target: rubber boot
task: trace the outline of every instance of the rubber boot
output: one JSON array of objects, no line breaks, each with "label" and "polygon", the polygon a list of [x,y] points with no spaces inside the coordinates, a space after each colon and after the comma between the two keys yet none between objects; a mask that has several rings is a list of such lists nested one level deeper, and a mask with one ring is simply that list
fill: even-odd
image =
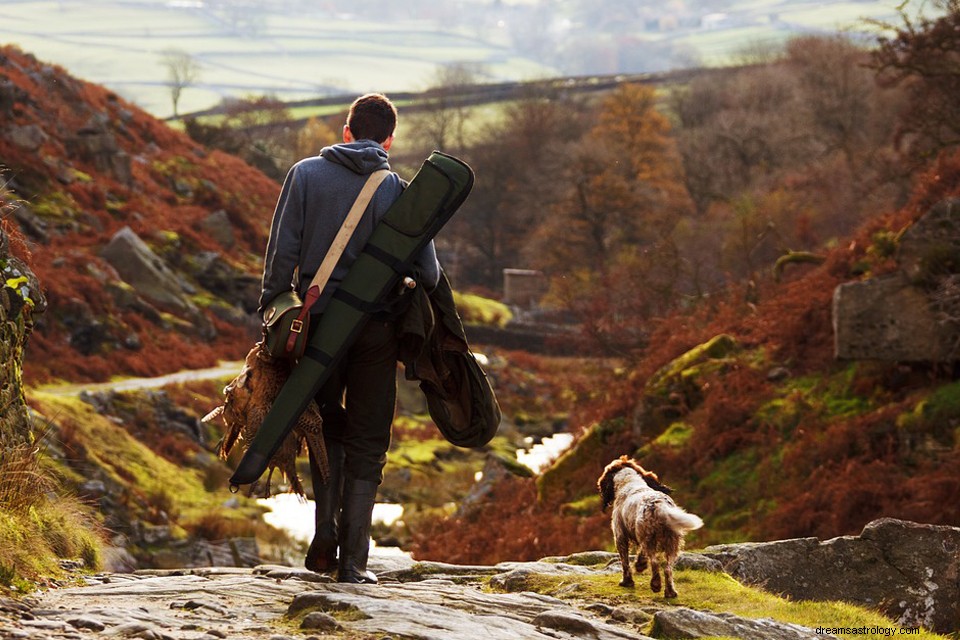
[{"label": "rubber boot", "polygon": [[338,523],[340,515],[341,497],[343,482],[342,474],[344,457],[342,445],[331,442],[327,442],[327,451],[329,474],[328,481],[324,483],[312,453],[310,453],[310,464],[315,506],[315,532],[305,559],[305,566],[308,570],[320,573],[333,572],[337,567],[337,550],[339,538]]},{"label": "rubber boot", "polygon": [[363,480],[345,479],[342,499],[338,582],[345,583],[377,584],[377,576],[367,570],[370,541],[371,520],[379,483]]}]

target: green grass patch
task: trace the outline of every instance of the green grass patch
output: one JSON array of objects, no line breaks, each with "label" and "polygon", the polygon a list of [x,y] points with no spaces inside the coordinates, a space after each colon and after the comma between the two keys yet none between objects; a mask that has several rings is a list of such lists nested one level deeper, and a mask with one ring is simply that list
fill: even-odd
[{"label": "green grass patch", "polygon": [[[612,606],[629,605],[643,607],[660,607],[666,604],[719,613],[728,613],[747,618],[768,618],[779,622],[796,624],[814,629],[819,626],[842,627],[895,627],[894,622],[880,614],[855,605],[837,602],[792,601],[753,587],[742,585],[727,574],[692,570],[683,570],[674,573],[679,598],[667,600],[660,594],[653,594],[642,580],[638,580],[635,588],[629,590],[619,586],[620,573],[568,576],[538,574],[530,577],[523,585],[523,589],[564,599],[586,602],[600,601]],[[917,635],[909,636],[930,640],[947,640],[945,636],[922,631]],[[568,589],[572,583],[577,583],[579,589]]]},{"label": "green grass patch", "polygon": [[229,497],[226,488],[213,494],[205,489],[201,471],[176,465],[159,456],[120,426],[100,415],[90,406],[78,399],[61,397],[34,391],[30,394],[33,406],[58,425],[60,441],[86,458],[87,462],[99,468],[114,481],[128,488],[141,499],[130,505],[132,509],[172,509],[186,518],[196,517],[214,508]]},{"label": "green grass patch", "polygon": [[54,466],[46,463],[46,459],[35,443],[6,447],[0,460],[0,593],[11,591],[32,591],[42,579],[63,576],[59,559],[81,559],[88,570],[100,568],[103,541],[102,530],[92,511],[61,491]]},{"label": "green grass patch", "polygon": [[898,428],[911,433],[925,433],[933,436],[946,444],[956,444],[958,429],[960,425],[960,381],[944,385],[935,390],[930,396],[916,404],[912,411],[899,415],[896,422]]},{"label": "green grass patch", "polygon": [[454,291],[454,301],[463,321],[468,324],[490,325],[504,327],[513,317],[509,307],[501,302],[473,294]]},{"label": "green grass patch", "polygon": [[784,433],[793,429],[803,418],[815,417],[820,419],[829,420],[853,417],[867,413],[877,406],[874,398],[862,395],[857,392],[855,383],[860,372],[860,364],[854,363],[830,376],[808,376],[791,380],[782,387],[778,398],[766,403],[757,414],[760,418],[778,425]]},{"label": "green grass patch", "polygon": [[679,448],[684,446],[694,434],[694,429],[692,426],[682,422],[674,422],[661,434],[652,442],[655,446],[671,448]]}]

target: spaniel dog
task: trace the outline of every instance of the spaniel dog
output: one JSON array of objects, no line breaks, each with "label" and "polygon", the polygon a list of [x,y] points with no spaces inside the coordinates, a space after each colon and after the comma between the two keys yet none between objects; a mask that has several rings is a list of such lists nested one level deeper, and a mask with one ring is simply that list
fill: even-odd
[{"label": "spaniel dog", "polygon": [[669,495],[673,491],[659,482],[655,474],[646,470],[627,456],[622,456],[606,466],[598,481],[598,488],[603,502],[602,510],[613,504],[611,523],[615,544],[620,557],[623,578],[619,585],[631,588],[634,584],[630,566],[629,547],[631,542],[637,546],[636,572],[642,572],[649,562],[652,573],[650,585],[652,591],[659,592],[662,587],[657,554],[662,553],[664,558],[663,567],[665,582],[664,597],[675,598],[677,594],[673,581],[673,565],[683,546],[683,537],[686,532],[700,528],[704,523],[698,516],[688,513],[676,505]]}]

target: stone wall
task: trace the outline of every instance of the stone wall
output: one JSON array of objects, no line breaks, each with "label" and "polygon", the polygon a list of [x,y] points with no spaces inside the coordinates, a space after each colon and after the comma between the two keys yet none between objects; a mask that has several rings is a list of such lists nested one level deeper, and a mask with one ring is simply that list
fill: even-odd
[{"label": "stone wall", "polygon": [[4,229],[0,227],[0,310],[0,450],[30,441],[32,437],[22,386],[22,367],[24,347],[33,326],[32,315],[45,309],[45,301],[35,276],[25,264],[10,253],[9,239]]}]

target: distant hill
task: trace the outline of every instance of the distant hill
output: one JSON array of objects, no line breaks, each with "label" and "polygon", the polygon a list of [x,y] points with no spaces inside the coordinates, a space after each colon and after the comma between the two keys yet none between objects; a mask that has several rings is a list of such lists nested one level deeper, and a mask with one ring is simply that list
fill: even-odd
[{"label": "distant hill", "polygon": [[[80,80],[16,48],[0,48],[0,165],[4,199],[16,205],[12,214],[28,241],[32,265],[51,303],[31,337],[25,371],[28,380],[101,380],[123,374],[152,375],[181,368],[213,365],[219,359],[241,358],[252,342],[260,265],[279,185],[234,157],[205,149],[108,90]],[[104,250],[123,229],[113,249],[124,250],[123,239],[130,240],[138,258],[112,256]]]},{"label": "distant hill", "polygon": [[581,0],[562,4],[517,0],[466,0],[441,4],[420,0],[405,3],[285,0],[271,2],[131,0],[102,0],[98,2],[9,0],[0,9],[0,43],[12,43],[63,66],[76,76],[101,84],[152,113],[166,117],[172,113],[168,74],[161,55],[169,48],[183,50],[198,62],[202,74],[183,93],[180,111],[208,109],[224,99],[267,94],[287,101],[376,90],[394,92],[424,89],[435,76],[437,67],[457,62],[475,67],[482,82],[504,82],[556,76],[651,72],[743,61],[745,49],[754,55],[795,35],[846,30],[856,37],[867,34],[864,18],[895,21],[897,1],[869,0],[824,3],[807,0],[688,0],[668,3]]}]

